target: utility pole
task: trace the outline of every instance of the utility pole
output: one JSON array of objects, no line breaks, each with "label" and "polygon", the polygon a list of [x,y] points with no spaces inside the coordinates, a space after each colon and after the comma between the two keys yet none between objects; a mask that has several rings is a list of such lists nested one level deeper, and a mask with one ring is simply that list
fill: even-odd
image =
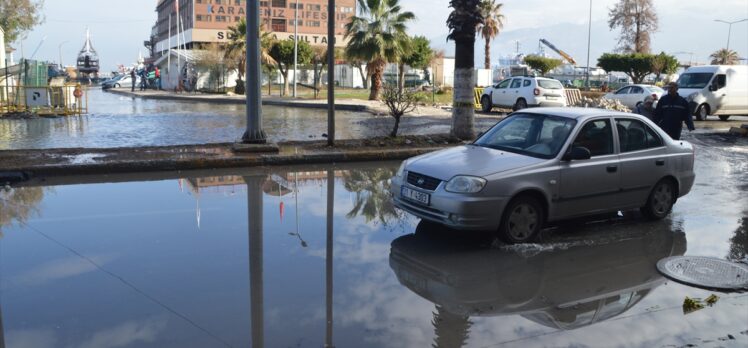
[{"label": "utility pole", "polygon": [[328,40],[327,44],[328,74],[328,140],[327,142],[328,146],[334,146],[335,132],[335,110],[334,106],[335,100],[334,92],[335,46],[335,0],[328,0]]},{"label": "utility pole", "polygon": [[259,5],[259,1],[247,1],[247,7],[246,18],[247,25],[246,40],[247,64],[245,80],[247,84],[246,89],[246,111],[247,127],[241,141],[246,144],[266,144],[266,135],[262,127],[261,90],[261,71],[259,29],[260,25]]},{"label": "utility pole", "polygon": [[297,96],[297,76],[298,54],[298,10],[299,4],[298,0],[296,0],[294,18],[294,63],[293,86],[293,97],[296,98]]},{"label": "utility pole", "polygon": [[592,0],[590,0],[589,12],[588,35],[587,59],[586,67],[585,88],[585,89],[589,91],[590,89],[589,79],[590,75],[590,58],[591,36],[591,28],[592,6]]},{"label": "utility pole", "polygon": [[[59,60],[60,68],[63,69],[64,69],[64,67],[62,57],[62,52],[61,48],[65,43],[70,42],[66,40],[66,41],[61,42],[58,46],[59,56]],[[1,47],[0,49],[2,49]]]}]

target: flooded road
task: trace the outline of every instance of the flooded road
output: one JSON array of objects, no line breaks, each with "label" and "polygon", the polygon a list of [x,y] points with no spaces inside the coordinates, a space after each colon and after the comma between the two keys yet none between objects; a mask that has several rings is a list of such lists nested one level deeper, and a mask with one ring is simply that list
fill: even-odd
[{"label": "flooded road", "polygon": [[[480,235],[466,236],[426,223],[393,209],[387,194],[387,181],[399,163],[378,163],[312,167],[286,167],[209,173],[75,179],[54,186],[14,188],[0,192],[0,335],[6,347],[319,347],[496,347],[583,346],[600,347],[745,347],[748,343],[748,294],[703,291],[664,279],[654,268],[658,259],[675,254],[742,258],[748,249],[747,142],[703,135],[690,138],[696,145],[696,183],[691,193],[679,200],[668,219],[648,223],[635,214],[543,231],[543,243],[519,246],[496,244]],[[685,297],[704,298],[714,293],[721,297],[715,305],[684,315],[681,307]],[[91,180],[117,183],[80,184]]]},{"label": "flooded road", "polygon": [[[83,147],[88,148],[154,146],[234,142],[242,137],[246,124],[245,107],[241,105],[230,105],[192,102],[130,98],[91,88],[89,95],[89,114],[81,116],[50,118],[20,119],[0,119],[0,150],[20,149],[67,148]],[[263,126],[271,142],[298,140],[321,140],[323,133],[327,133],[327,110],[271,106],[263,106]],[[349,139],[388,135],[394,120],[388,116],[376,116],[368,112],[336,111],[336,135],[338,139]],[[442,118],[428,117],[404,117],[400,134],[449,133],[449,123]],[[482,130],[497,122],[496,116],[477,121],[477,127]]]}]

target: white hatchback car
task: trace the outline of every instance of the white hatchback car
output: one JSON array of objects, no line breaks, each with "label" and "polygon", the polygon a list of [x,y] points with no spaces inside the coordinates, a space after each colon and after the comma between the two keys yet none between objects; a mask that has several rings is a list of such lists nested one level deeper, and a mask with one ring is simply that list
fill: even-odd
[{"label": "white hatchback car", "polygon": [[493,86],[485,88],[481,97],[481,107],[483,112],[489,112],[495,107],[499,107],[510,108],[515,111],[529,107],[537,106],[550,107],[562,107],[567,106],[565,91],[561,82],[557,80],[539,77],[512,77],[504,80]]},{"label": "white hatchback car", "polygon": [[690,191],[694,182],[694,149],[688,142],[671,138],[650,120],[640,115],[590,108],[537,108],[513,113],[490,129],[473,143],[429,153],[406,160],[392,179],[390,188],[395,206],[418,217],[458,229],[492,230],[509,243],[532,242],[546,222],[602,213],[639,208],[647,216],[658,219],[667,216],[676,200]]},{"label": "white hatchback car", "polygon": [[632,110],[634,110],[638,105],[642,103],[647,96],[656,96],[658,101],[662,97],[665,92],[662,88],[656,86],[639,84],[625,86],[619,89],[614,92],[608,93],[602,97],[602,99],[617,100],[622,104]]}]

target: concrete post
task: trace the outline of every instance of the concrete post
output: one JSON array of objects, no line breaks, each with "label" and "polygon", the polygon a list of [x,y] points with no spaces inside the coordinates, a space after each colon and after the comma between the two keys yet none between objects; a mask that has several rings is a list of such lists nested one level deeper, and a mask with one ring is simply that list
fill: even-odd
[{"label": "concrete post", "polygon": [[246,78],[245,79],[247,85],[245,89],[246,93],[246,109],[247,127],[241,141],[247,144],[266,144],[266,135],[262,127],[261,92],[261,70],[259,32],[260,24],[259,5],[259,1],[247,1],[247,10],[246,14],[247,20],[246,46],[247,58]]},{"label": "concrete post", "polygon": [[328,62],[328,140],[327,142],[328,146],[334,146],[335,132],[335,112],[334,105],[335,101],[334,92],[334,83],[335,59],[334,55],[335,49],[335,0],[328,0],[328,50],[327,54]]}]

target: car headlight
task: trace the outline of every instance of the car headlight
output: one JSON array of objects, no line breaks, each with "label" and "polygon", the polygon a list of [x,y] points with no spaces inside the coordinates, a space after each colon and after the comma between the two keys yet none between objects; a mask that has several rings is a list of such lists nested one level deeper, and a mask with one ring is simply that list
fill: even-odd
[{"label": "car headlight", "polygon": [[395,175],[397,177],[402,177],[404,173],[405,168],[407,164],[407,161],[403,161],[397,171]]},{"label": "car headlight", "polygon": [[695,92],[691,94],[685,99],[688,101],[693,101],[698,94],[698,92]]},{"label": "car headlight", "polygon": [[448,181],[445,187],[446,191],[457,193],[476,193],[482,190],[486,183],[485,179],[479,177],[458,175],[454,177]]}]

